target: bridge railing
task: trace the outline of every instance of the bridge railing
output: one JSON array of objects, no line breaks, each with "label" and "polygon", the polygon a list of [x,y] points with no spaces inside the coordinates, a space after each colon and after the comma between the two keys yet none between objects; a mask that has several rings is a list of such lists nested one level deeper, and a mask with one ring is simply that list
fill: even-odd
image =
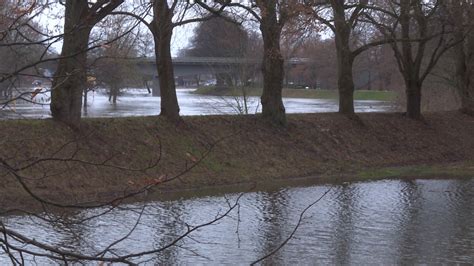
[{"label": "bridge railing", "polygon": [[[173,60],[173,64],[199,64],[206,65],[204,64],[213,65],[219,65],[246,64],[257,64],[261,63],[261,59],[247,58],[225,57],[174,57]],[[309,58],[290,58],[284,63],[295,64],[307,64],[313,62],[313,60]],[[155,64],[155,58],[144,58],[142,59],[136,59],[142,62],[148,63]]]}]

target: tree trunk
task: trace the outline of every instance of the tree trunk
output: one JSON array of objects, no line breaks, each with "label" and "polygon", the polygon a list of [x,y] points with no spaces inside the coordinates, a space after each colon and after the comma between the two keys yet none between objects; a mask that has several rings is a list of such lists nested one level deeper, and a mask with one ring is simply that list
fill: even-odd
[{"label": "tree trunk", "polygon": [[87,116],[88,112],[88,89],[84,89],[83,94],[83,108],[82,110],[85,116]]},{"label": "tree trunk", "polygon": [[339,104],[339,113],[344,114],[354,114],[354,84],[352,71],[353,69],[353,60],[351,54],[339,55],[340,53],[338,51],[338,82]]},{"label": "tree trunk", "polygon": [[83,23],[83,18],[87,12],[88,5],[86,1],[66,1],[65,23],[64,32],[65,32],[61,56],[52,84],[51,111],[54,120],[63,122],[74,127],[78,127],[80,122],[82,102],[82,93],[86,86],[86,75],[87,53],[88,44],[90,33],[92,27]]},{"label": "tree trunk", "polygon": [[266,3],[266,10],[262,16],[260,27],[263,39],[264,47],[264,51],[262,67],[263,79],[263,92],[261,97],[262,109],[262,116],[277,124],[284,125],[286,124],[285,108],[282,99],[282,89],[284,74],[284,61],[281,53],[280,46],[281,32],[282,28],[277,21],[276,14],[276,3]]},{"label": "tree trunk", "polygon": [[471,85],[470,90],[466,90],[465,89],[464,94],[461,95],[461,111],[472,116],[474,116],[474,90]]},{"label": "tree trunk", "polygon": [[225,77],[224,75],[225,79],[226,87],[231,88],[235,87],[234,86],[233,78],[231,74],[229,73],[225,73]]},{"label": "tree trunk", "polygon": [[216,80],[216,89],[219,90],[225,90],[226,86],[225,85],[225,79],[224,74],[220,73],[216,73],[218,74],[215,74]]},{"label": "tree trunk", "polygon": [[113,101],[112,99],[114,106],[117,102],[117,92],[115,92],[113,96]]},{"label": "tree trunk", "polygon": [[468,69],[471,67],[468,60],[470,60],[466,54],[466,48],[464,42],[455,47],[456,73],[456,86],[459,92],[461,99],[461,111],[470,114],[474,114],[474,86],[472,86],[471,77],[470,73],[473,69]]},{"label": "tree trunk", "polygon": [[346,114],[354,114],[354,88],[353,73],[352,73],[354,57],[349,46],[351,29],[349,25],[346,21],[344,4],[340,1],[334,1],[332,4],[334,16],[335,34],[335,40],[337,55],[338,83],[339,101],[339,113]]},{"label": "tree trunk", "polygon": [[[423,59],[427,42],[427,27],[426,18],[420,14],[421,10],[420,3],[415,1],[408,0],[400,1],[400,12],[399,21],[401,28],[401,37],[403,40],[401,43],[401,50],[398,50],[396,43],[391,45],[396,55],[399,69],[403,76],[406,88],[406,101],[407,117],[414,119],[421,119],[421,106],[422,92],[421,94],[423,79],[421,72]],[[420,40],[416,44],[416,50],[413,46],[413,42],[409,40],[413,39],[411,32],[415,27],[417,36]],[[425,71],[429,71],[428,67]],[[412,20],[412,15],[415,18]],[[413,23],[416,23],[416,28]]]},{"label": "tree trunk", "polygon": [[466,6],[457,1],[452,2],[453,7],[455,26],[454,38],[459,44],[454,47],[455,59],[455,78],[456,84],[461,100],[461,111],[469,114],[474,115],[474,87],[472,83],[472,78],[471,78],[474,66],[473,67],[474,45],[474,35],[471,31],[472,27],[466,29],[466,23],[465,18],[468,17],[465,13],[469,14],[472,11],[468,8],[472,8],[469,3],[467,8]]},{"label": "tree trunk", "polygon": [[118,87],[112,86],[110,89],[109,98],[109,102],[111,102],[115,105],[117,103],[117,99],[119,91]]},{"label": "tree trunk", "polygon": [[281,56],[279,49],[279,44],[275,44],[275,42],[270,40],[265,41],[266,38],[264,36],[264,42],[270,42],[270,45],[265,45],[264,57],[262,67],[264,83],[263,88],[263,93],[261,97],[262,109],[262,115],[279,124],[286,124],[285,109],[282,99],[282,86],[284,70],[283,69],[283,59]]},{"label": "tree trunk", "polygon": [[164,41],[161,37],[156,51],[159,53],[156,53],[159,80],[161,96],[161,111],[160,115],[166,117],[171,120],[175,121],[179,121],[180,117],[179,113],[180,109],[178,103],[174,79],[174,74],[171,55],[170,49],[171,37],[171,32],[169,36],[161,36],[167,38]]},{"label": "tree trunk", "polygon": [[161,111],[160,115],[165,117],[172,121],[177,122],[181,120],[179,113],[180,109],[178,103],[176,91],[170,45],[173,31],[172,18],[173,14],[169,8],[166,0],[157,0],[155,3],[154,10],[153,31],[155,43],[155,54],[161,94]]},{"label": "tree trunk", "polygon": [[88,103],[88,89],[84,89],[83,94],[83,108],[85,108],[86,110]]},{"label": "tree trunk", "polygon": [[414,80],[409,80],[405,82],[406,84],[406,101],[407,117],[414,119],[420,119],[421,117],[421,97],[422,99],[421,90],[421,82],[418,82]]}]

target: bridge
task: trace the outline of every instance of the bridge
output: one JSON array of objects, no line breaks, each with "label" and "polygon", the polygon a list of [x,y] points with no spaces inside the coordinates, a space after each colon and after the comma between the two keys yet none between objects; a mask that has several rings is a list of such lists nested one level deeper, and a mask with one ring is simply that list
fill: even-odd
[{"label": "bridge", "polygon": [[[221,74],[226,74],[235,77],[244,69],[256,68],[260,69],[262,59],[246,58],[235,58],[213,57],[177,57],[173,59],[174,76],[214,75]],[[155,58],[139,58],[141,59],[136,59],[139,70],[147,80],[151,80],[153,84],[152,86],[153,96],[160,96],[159,79],[157,75],[156,64]],[[307,58],[291,58],[285,62],[286,68],[293,67],[299,65],[303,65],[313,62]]]},{"label": "bridge", "polygon": [[[246,71],[246,72],[254,77],[261,74],[260,68],[262,60],[259,58],[246,58],[224,57],[177,57],[173,59],[174,77],[181,76],[214,75],[225,74],[239,81],[241,73]],[[159,78],[157,74],[157,68],[155,58],[141,58],[125,59],[134,61],[139,71],[147,83],[150,81],[153,82],[151,88],[153,96],[160,96]],[[311,59],[305,58],[292,58],[285,61],[285,68],[288,70],[296,66],[309,64],[313,62]],[[41,68],[51,73],[56,72],[57,63],[55,60],[42,65]]]}]

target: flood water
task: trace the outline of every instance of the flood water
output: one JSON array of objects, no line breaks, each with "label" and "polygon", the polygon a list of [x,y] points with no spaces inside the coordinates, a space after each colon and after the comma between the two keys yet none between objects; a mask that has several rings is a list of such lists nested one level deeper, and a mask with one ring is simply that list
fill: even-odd
[{"label": "flood water", "polygon": [[[158,115],[160,111],[160,97],[153,97],[148,93],[146,89],[133,89],[123,91],[122,95],[118,97],[118,101],[115,105],[110,103],[104,90],[89,94],[87,111],[83,111],[83,116],[90,117],[108,117],[141,116]],[[186,89],[182,88],[177,90],[177,94],[181,112],[181,115],[207,115],[230,114],[239,114],[241,111],[238,106],[243,106],[243,98],[235,97],[203,96],[191,93],[196,89]],[[0,109],[0,119],[39,118],[50,118],[50,110],[48,104],[33,104],[25,102],[19,102],[17,103],[11,103],[7,106]],[[287,113],[301,113],[334,112],[338,111],[338,102],[334,100],[284,98],[284,103]],[[355,108],[356,112],[382,112],[392,110],[393,104],[389,102],[377,101],[355,101]],[[257,112],[261,112],[261,109],[259,97],[249,97],[248,102],[248,113],[253,114]]]},{"label": "flood water", "polygon": [[[453,180],[392,180],[363,183],[287,188],[277,190],[245,193],[239,202],[239,207],[233,210],[229,216],[210,226],[200,229],[164,252],[135,260],[149,264],[208,264],[212,265],[233,264],[246,265],[272,251],[290,235],[302,210],[330,189],[324,198],[306,212],[299,228],[293,238],[278,252],[267,260],[265,264],[280,265],[299,264],[303,265],[334,264],[388,265],[395,264],[441,264],[474,263],[474,176],[473,179]],[[234,203],[238,194],[228,194],[202,197],[149,202],[138,226],[127,240],[117,245],[114,250],[119,254],[142,251],[165,246],[186,230],[186,224],[193,226],[212,220],[218,213],[222,213],[228,208],[227,201]],[[125,235],[135,224],[142,205],[132,204],[79,226],[67,227],[49,225],[34,218],[22,216],[12,216],[5,218],[7,226],[18,230],[38,240],[43,240],[79,252],[92,254]],[[91,216],[101,210],[89,210],[72,215],[71,219]],[[5,255],[0,255],[0,265],[8,261]]]}]

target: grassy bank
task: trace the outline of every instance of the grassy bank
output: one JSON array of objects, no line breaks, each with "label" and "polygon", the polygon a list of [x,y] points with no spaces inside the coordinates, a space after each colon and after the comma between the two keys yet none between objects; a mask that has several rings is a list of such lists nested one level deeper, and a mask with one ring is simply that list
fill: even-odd
[{"label": "grassy bank", "polygon": [[[283,97],[292,98],[300,98],[323,99],[338,99],[338,94],[336,90],[332,90],[292,89],[283,89]],[[354,96],[356,100],[367,100],[390,101],[394,101],[396,98],[396,93],[391,91],[380,91],[356,90]],[[194,93],[202,95],[225,96],[243,96],[243,88],[225,89],[216,89],[216,87],[202,87],[197,89]],[[262,88],[245,88],[246,95],[251,96],[261,96],[262,92]]]},{"label": "grassy bank", "polygon": [[[185,117],[183,124],[175,125],[157,117],[147,117],[104,119],[85,119],[83,128],[76,132],[49,120],[0,121],[0,156],[36,194],[54,201],[77,202],[103,200],[137,190],[148,185],[156,185],[153,189],[157,192],[237,186],[265,186],[269,184],[295,184],[301,182],[366,180],[388,177],[466,177],[474,177],[474,118],[454,112],[427,114],[425,121],[410,120],[399,114],[361,114],[359,121],[337,114],[308,114],[288,115],[288,128],[277,128],[262,121],[256,116],[221,116]],[[0,209],[10,206],[23,206],[31,203],[31,199],[8,169],[4,167],[0,169]]]}]

